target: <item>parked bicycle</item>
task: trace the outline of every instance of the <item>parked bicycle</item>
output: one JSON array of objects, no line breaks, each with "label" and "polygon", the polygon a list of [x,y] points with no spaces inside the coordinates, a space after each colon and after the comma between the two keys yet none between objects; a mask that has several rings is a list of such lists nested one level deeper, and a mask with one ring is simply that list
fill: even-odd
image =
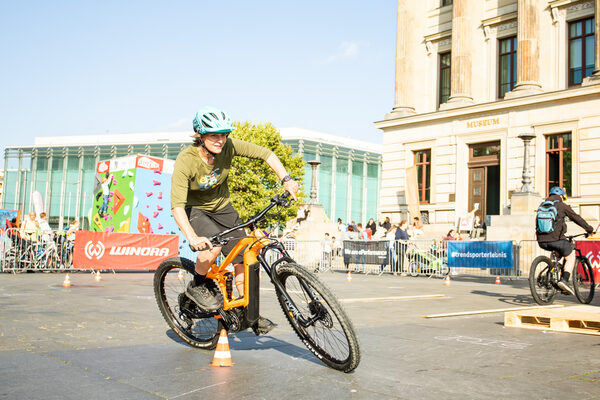
[{"label": "parked bicycle", "polygon": [[[561,291],[557,285],[563,274],[564,261],[556,252],[552,252],[551,257],[543,256],[539,256],[533,260],[530,270],[529,277],[529,284],[532,295],[537,304],[544,305],[552,304],[557,294]],[[574,270],[572,274],[573,280],[573,288],[578,301],[584,304],[588,304],[592,301],[595,289],[594,272],[593,268],[588,258],[582,254],[581,250],[575,247],[576,255],[576,261]],[[566,237],[568,241],[573,242],[574,238],[587,235],[586,233]]]},{"label": "parked bicycle", "polygon": [[[276,195],[267,207],[246,222],[211,237],[210,241],[215,246],[222,246],[231,239],[228,235],[235,230],[248,227],[252,231],[250,235],[242,239],[219,265],[213,264],[207,275],[207,279],[215,279],[223,296],[223,307],[214,313],[205,312],[186,296],[185,288],[193,276],[195,266],[193,260],[177,257],[167,259],[160,264],[154,275],[154,290],[159,309],[169,325],[177,335],[192,346],[205,349],[215,348],[219,337],[220,330],[225,329],[230,332],[238,332],[252,326],[259,317],[259,274],[261,266],[274,286],[278,301],[290,325],[308,349],[329,367],[346,372],[354,370],[360,362],[360,346],[352,323],[334,295],[312,272],[295,262],[278,239],[267,237],[263,231],[257,228],[257,223],[275,206],[289,206],[288,193],[282,195]],[[242,252],[244,261],[244,292],[241,298],[233,299],[233,274],[225,269],[235,257]]]},{"label": "parked bicycle", "polygon": [[411,276],[415,277],[422,273],[429,278],[433,276],[445,276],[449,274],[450,270],[447,264],[447,251],[433,246],[428,250],[419,249],[416,245],[411,244],[408,254],[409,267],[408,271]]}]

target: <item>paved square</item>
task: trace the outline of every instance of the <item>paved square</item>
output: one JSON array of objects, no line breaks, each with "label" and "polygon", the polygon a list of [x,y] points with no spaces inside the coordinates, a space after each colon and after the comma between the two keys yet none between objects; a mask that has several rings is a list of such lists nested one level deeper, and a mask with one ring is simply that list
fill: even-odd
[{"label": "paved square", "polygon": [[[385,276],[355,275],[349,284],[341,273],[320,274],[340,299],[363,299],[344,303],[361,340],[362,362],[354,373],[346,374],[328,369],[302,345],[286,322],[269,283],[262,280],[260,313],[279,324],[268,336],[256,337],[249,331],[230,335],[229,340],[234,366],[230,368],[211,368],[213,352],[191,348],[177,338],[168,328],[155,305],[151,273],[104,273],[102,282],[96,283],[90,273],[71,274],[72,288],[61,287],[64,274],[30,274],[0,274],[0,399],[282,399],[315,399],[319,398],[380,399],[600,399],[600,336],[509,328],[503,326],[503,313],[431,319],[421,318],[428,314],[529,306],[532,301],[526,281],[503,281],[501,285],[493,285],[494,277],[474,281],[454,280],[448,288],[438,279]],[[437,297],[367,301],[372,298],[429,295],[444,295]],[[556,304],[575,305],[576,299],[560,296]],[[600,305],[598,295],[592,304]]]}]

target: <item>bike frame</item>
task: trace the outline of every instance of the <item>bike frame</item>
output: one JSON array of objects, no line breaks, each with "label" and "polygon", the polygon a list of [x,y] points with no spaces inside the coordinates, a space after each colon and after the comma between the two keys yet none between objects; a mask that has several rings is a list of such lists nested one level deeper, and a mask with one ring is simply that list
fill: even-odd
[{"label": "bike frame", "polygon": [[[226,267],[231,264],[236,256],[243,252],[244,276],[244,296],[235,300],[229,300],[227,295],[223,295],[223,310],[229,310],[241,307],[248,307],[251,298],[259,293],[250,293],[250,266],[258,262],[268,275],[276,288],[282,295],[294,318],[305,328],[313,324],[321,315],[316,315],[309,320],[305,320],[286,292],[281,282],[274,277],[273,270],[280,262],[294,262],[280,241],[268,238],[262,230],[255,229],[246,237],[242,238],[220,264],[213,263],[207,273],[206,277],[217,281],[222,293],[226,294]],[[218,241],[228,234],[241,228],[252,227],[271,209],[287,196],[272,199],[270,205],[246,222],[220,233],[212,238]],[[265,256],[267,251],[272,249],[280,253],[282,257],[271,264],[267,262]],[[303,280],[300,284],[313,300],[315,296]],[[220,318],[220,315],[215,315],[215,318]]]}]

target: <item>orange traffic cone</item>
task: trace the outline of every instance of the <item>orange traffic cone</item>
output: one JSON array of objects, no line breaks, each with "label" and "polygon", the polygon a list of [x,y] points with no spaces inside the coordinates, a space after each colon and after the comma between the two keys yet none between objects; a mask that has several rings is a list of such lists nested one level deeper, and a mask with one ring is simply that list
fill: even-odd
[{"label": "orange traffic cone", "polygon": [[97,271],[94,277],[94,281],[99,282],[101,282],[102,278],[101,279],[100,271]]},{"label": "orange traffic cone", "polygon": [[498,274],[495,281],[495,284],[499,284],[497,285],[501,284],[500,278]]},{"label": "orange traffic cone", "polygon": [[67,273],[64,281],[63,282],[63,287],[70,287],[71,285],[71,283],[70,278],[68,273]]},{"label": "orange traffic cone", "polygon": [[183,280],[183,272],[180,268],[177,276],[178,281],[179,280]]},{"label": "orange traffic cone", "polygon": [[445,275],[447,276],[444,279],[444,286],[450,286],[451,284],[450,276],[449,275]]},{"label": "orange traffic cone", "polygon": [[346,277],[347,282],[351,282],[352,280],[351,272],[349,270],[347,273],[347,279]]},{"label": "orange traffic cone", "polygon": [[227,333],[225,329],[221,329],[220,336],[216,348],[213,360],[210,366],[217,367],[227,367],[235,365],[232,361],[230,350],[227,337]]}]

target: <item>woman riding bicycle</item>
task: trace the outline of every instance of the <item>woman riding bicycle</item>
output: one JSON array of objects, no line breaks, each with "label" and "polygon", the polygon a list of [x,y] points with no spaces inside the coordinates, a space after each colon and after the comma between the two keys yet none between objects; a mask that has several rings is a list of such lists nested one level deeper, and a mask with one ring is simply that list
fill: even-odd
[{"label": "woman riding bicycle", "polygon": [[557,286],[566,294],[575,295],[574,291],[568,284],[569,279],[575,265],[576,257],[574,250],[574,246],[565,236],[567,229],[565,220],[565,216],[584,229],[588,234],[592,234],[594,230],[583,218],[573,211],[573,209],[563,201],[567,199],[567,194],[563,188],[557,186],[550,189],[549,196],[544,202],[552,202],[556,210],[555,220],[551,229],[547,232],[541,232],[539,228],[539,221],[536,233],[538,244],[542,249],[549,251],[556,251],[560,256],[565,258],[564,269],[561,280],[557,282]]},{"label": "woman riding bicycle", "polygon": [[[172,179],[171,201],[172,213],[176,222],[192,248],[199,251],[195,265],[195,276],[186,289],[186,295],[202,309],[208,312],[216,311],[223,306],[222,294],[213,280],[205,278],[208,270],[222,251],[226,256],[245,235],[243,228],[231,234],[232,238],[224,247],[213,247],[207,238],[241,223],[238,213],[231,205],[228,183],[228,176],[233,156],[240,156],[264,160],[273,170],[282,182],[284,187],[295,200],[299,184],[290,177],[279,159],[272,151],[252,143],[228,137],[235,128],[224,111],[209,106],[197,112],[193,120],[194,143],[180,152],[175,163]],[[244,267],[241,254],[233,260],[236,288],[240,294],[244,294]],[[271,330],[274,326],[270,320],[260,317],[258,323],[260,329],[264,332]]]}]

